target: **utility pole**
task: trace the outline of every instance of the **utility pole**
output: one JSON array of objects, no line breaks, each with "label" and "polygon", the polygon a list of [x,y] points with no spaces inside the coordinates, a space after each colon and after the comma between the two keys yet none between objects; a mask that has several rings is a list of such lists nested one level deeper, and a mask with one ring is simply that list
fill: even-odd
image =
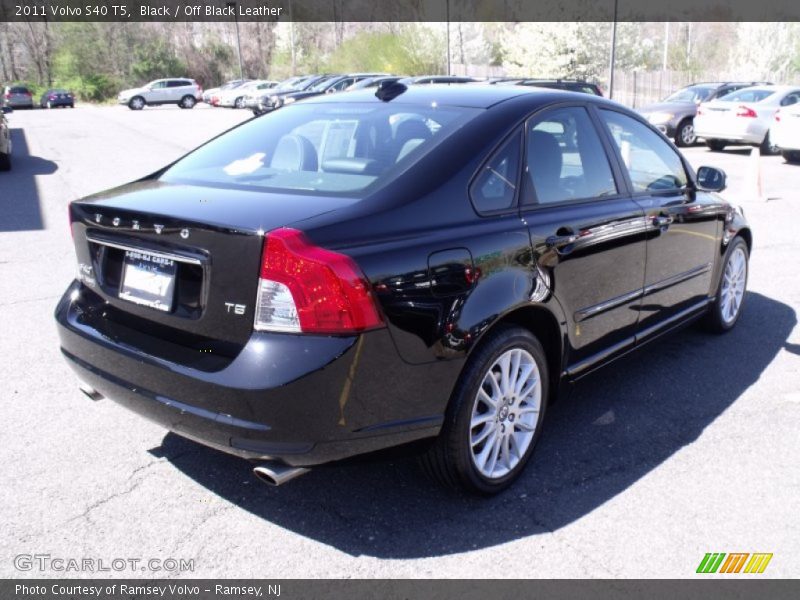
[{"label": "utility pole", "polygon": [[295,28],[292,10],[293,3],[292,0],[289,0],[289,5],[290,34],[291,56],[291,75],[294,76],[296,75],[296,62],[295,39]]},{"label": "utility pole", "polygon": [[227,2],[226,6],[233,9],[234,15],[235,25],[237,44],[237,53],[239,68],[240,75],[240,79],[244,79],[243,73],[243,69],[240,36],[237,12],[237,2]]},{"label": "utility pole", "polygon": [[616,52],[617,23],[618,11],[618,0],[614,0],[614,8],[611,47],[610,55],[609,82],[609,98],[613,100],[614,84],[615,56]]},{"label": "utility pole", "polygon": [[447,28],[446,32],[447,54],[447,76],[451,75],[451,60],[450,37],[450,0],[446,0],[446,12]]},{"label": "utility pole", "polygon": [[668,62],[668,54],[669,36],[669,32],[670,22],[666,20],[665,25],[664,41],[663,50],[663,61],[662,70],[665,71],[667,70]]}]

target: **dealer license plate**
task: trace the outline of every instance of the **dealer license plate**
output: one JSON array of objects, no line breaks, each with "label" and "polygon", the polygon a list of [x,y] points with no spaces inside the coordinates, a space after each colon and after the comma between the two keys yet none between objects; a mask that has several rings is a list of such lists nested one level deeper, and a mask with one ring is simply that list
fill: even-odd
[{"label": "dealer license plate", "polygon": [[173,302],[175,285],[176,263],[171,259],[139,251],[127,250],[125,254],[122,278],[119,294],[120,298],[134,303],[147,306],[165,312],[171,311]]}]

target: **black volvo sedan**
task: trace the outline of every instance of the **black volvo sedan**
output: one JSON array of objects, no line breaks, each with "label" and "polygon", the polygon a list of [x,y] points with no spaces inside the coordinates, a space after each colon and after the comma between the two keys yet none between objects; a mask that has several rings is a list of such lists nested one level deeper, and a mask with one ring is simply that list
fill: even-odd
[{"label": "black volvo sedan", "polygon": [[705,166],[695,173],[670,141],[633,112],[609,100],[570,92],[506,86],[393,86],[379,90],[318,97],[254,119],[218,137],[150,177],[70,203],[70,218],[79,272],[55,311],[62,352],[90,398],[107,397],[185,437],[256,462],[256,475],[280,485],[316,465],[411,442],[426,446],[422,466],[442,483],[481,493],[498,492],[520,475],[540,436],[547,404],[568,384],[668,331],[699,318],[717,333],[732,329],[739,317],[744,297],[752,238],[742,213],[715,193],[725,187],[725,173]]}]

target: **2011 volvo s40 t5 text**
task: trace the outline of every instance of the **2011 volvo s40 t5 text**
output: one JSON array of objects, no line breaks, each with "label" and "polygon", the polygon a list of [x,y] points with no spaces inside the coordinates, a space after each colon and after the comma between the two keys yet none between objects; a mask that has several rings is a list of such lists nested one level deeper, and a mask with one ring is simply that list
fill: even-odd
[{"label": "2011 volvo s40 t5 text", "polygon": [[705,166],[695,173],[672,144],[642,118],[614,102],[584,94],[507,86],[407,86],[397,83],[372,91],[318,97],[250,121],[218,137],[150,177],[70,203],[70,217],[79,273],[55,310],[62,352],[89,396],[109,398],[193,440],[256,462],[257,475],[279,484],[316,465],[404,444],[424,445],[423,467],[443,483],[481,493],[498,492],[519,476],[540,437],[546,408],[560,388],[669,330],[699,318],[718,333],[731,329],[741,315],[752,235],[742,213],[716,194],[726,185],[724,172]]}]

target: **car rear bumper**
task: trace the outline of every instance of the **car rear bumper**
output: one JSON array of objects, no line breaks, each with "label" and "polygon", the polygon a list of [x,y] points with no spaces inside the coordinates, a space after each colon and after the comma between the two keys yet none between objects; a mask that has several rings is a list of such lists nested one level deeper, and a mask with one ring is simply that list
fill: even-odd
[{"label": "car rear bumper", "polygon": [[730,123],[723,127],[721,126],[716,127],[711,123],[705,123],[704,120],[695,119],[695,134],[699,137],[705,139],[717,139],[727,141],[732,143],[755,144],[761,144],[766,134],[766,128],[758,121],[751,119],[747,122],[743,119],[738,123]]},{"label": "car rear bumper", "polygon": [[81,283],[72,284],[56,308],[56,317],[62,352],[83,385],[178,434],[223,451],[249,459],[276,459],[292,466],[312,466],[437,435],[450,391],[460,369],[460,362],[453,361],[415,368],[402,362],[386,329],[349,337],[303,336],[255,332],[239,353],[213,372],[142,353],[131,343],[102,330],[97,312],[103,309]]}]

